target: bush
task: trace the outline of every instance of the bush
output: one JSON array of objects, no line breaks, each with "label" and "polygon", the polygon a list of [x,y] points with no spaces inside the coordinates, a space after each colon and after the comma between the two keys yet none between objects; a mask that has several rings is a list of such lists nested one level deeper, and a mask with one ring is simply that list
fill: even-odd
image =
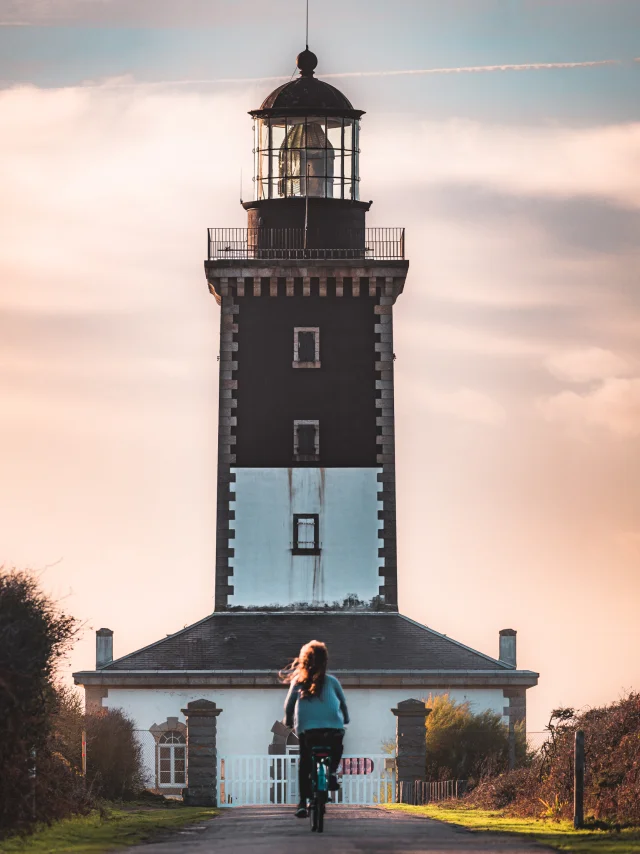
[{"label": "bush", "polygon": [[137,796],[144,789],[141,748],[135,734],[134,722],[119,709],[105,709],[86,715],[84,721],[87,739],[87,785],[93,793],[108,800],[128,800]]},{"label": "bush", "polygon": [[610,824],[640,824],[640,694],[632,693],[615,703],[578,714],[572,709],[556,709],[552,714],[547,728],[549,736],[530,768],[523,772],[515,772],[484,780],[467,798],[472,804],[485,808],[508,808],[510,812],[521,815],[545,815],[549,817],[571,817],[573,801],[573,755],[575,730],[582,729],[585,734],[585,815]]},{"label": "bush", "polygon": [[47,821],[81,805],[77,773],[56,750],[53,728],[53,718],[58,703],[54,683],[56,667],[72,642],[77,630],[76,620],[64,613],[40,590],[35,575],[26,572],[0,570],[0,679],[2,723],[0,730],[0,755],[2,759],[2,772],[0,776],[0,836],[10,831],[26,829],[36,821]]},{"label": "bush", "polygon": [[[426,720],[427,776],[428,780],[464,779],[473,783],[485,776],[507,770],[509,759],[509,730],[502,722],[500,715],[487,711],[474,715],[468,702],[458,703],[447,694],[428,698],[427,704],[431,711]],[[526,760],[526,750],[523,727],[518,727],[516,735],[516,754],[521,764]]]},{"label": "bush", "polygon": [[[40,590],[37,578],[32,573],[0,570],[0,709],[3,725],[0,729],[0,755],[2,759],[0,778],[0,839],[10,833],[25,832],[38,822],[47,823],[91,808],[95,796],[111,799],[126,799],[136,796],[142,788],[141,749],[135,737],[133,721],[115,709],[85,716],[80,698],[73,689],[55,684],[56,668],[75,638],[78,628],[76,620],[65,614]],[[89,761],[86,781],[82,775],[82,730],[86,730]]]},{"label": "bush", "polygon": [[[538,784],[538,770],[535,763],[531,766],[517,769],[482,779],[478,785],[471,791],[465,800],[480,808],[492,810],[497,809],[503,809],[511,806],[519,800],[523,792],[531,792],[535,790]],[[541,805],[538,801],[535,813],[539,813]]]}]

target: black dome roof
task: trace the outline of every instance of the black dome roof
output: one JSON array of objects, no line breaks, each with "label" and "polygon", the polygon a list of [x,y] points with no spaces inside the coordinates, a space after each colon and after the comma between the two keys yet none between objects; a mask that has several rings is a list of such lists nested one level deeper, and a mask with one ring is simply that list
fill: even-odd
[{"label": "black dome roof", "polygon": [[297,56],[297,63],[301,76],[275,89],[263,102],[260,109],[251,112],[253,116],[287,114],[301,114],[317,112],[359,118],[364,112],[360,110],[355,110],[352,104],[340,90],[314,76],[314,70],[317,64],[317,56],[307,49]]},{"label": "black dome roof", "polygon": [[304,76],[291,81],[279,87],[270,94],[261,105],[261,110],[271,110],[309,108],[317,108],[323,110],[353,110],[353,106],[343,93],[336,88],[314,77]]}]

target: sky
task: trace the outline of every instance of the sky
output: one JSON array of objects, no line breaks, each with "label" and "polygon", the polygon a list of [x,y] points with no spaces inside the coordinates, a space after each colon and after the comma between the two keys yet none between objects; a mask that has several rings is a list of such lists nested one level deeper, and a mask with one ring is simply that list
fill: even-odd
[{"label": "sky", "polygon": [[[318,71],[362,109],[361,198],[374,200],[368,224],[406,227],[410,273],[395,312],[397,472],[401,612],[488,654],[497,655],[499,629],[518,629],[518,664],[541,673],[539,686],[528,692],[528,730],[542,731],[552,707],[601,705],[640,685],[640,300],[640,3],[607,0],[310,0],[310,47],[319,55]],[[294,71],[295,54],[305,46],[303,0],[182,0],[0,0],[0,481],[0,564],[37,569],[43,584],[85,627],[64,672],[94,667],[94,629],[112,627],[119,656],[204,617],[213,607],[214,569],[218,309],[207,288],[203,270],[207,226],[244,226],[239,196],[251,197],[251,110]]]}]

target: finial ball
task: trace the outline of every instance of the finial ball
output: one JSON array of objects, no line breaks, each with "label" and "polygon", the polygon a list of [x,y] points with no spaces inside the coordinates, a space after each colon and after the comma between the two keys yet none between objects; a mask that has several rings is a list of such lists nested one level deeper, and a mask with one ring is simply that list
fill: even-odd
[{"label": "finial ball", "polygon": [[317,56],[307,48],[299,54],[296,59],[296,63],[302,76],[313,76],[315,68],[317,67],[318,61]]}]

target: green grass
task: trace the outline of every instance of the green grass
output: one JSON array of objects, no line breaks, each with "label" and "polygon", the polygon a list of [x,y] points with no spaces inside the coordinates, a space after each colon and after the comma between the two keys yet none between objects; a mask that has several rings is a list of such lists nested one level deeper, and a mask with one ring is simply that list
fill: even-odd
[{"label": "green grass", "polygon": [[215,816],[218,811],[210,808],[186,807],[177,803],[159,806],[151,805],[139,805],[110,807],[101,815],[97,810],[86,816],[79,816],[63,820],[49,827],[45,827],[26,837],[0,841],[0,853],[5,854],[55,854],[96,854],[150,840],[166,831],[176,830],[183,827]]},{"label": "green grass", "polygon": [[529,836],[537,842],[557,850],[571,852],[575,854],[637,854],[640,850],[640,829],[623,830],[618,833],[610,831],[590,830],[575,831],[570,821],[563,820],[557,821],[508,816],[502,813],[477,809],[461,805],[453,806],[441,806],[437,805],[415,806],[395,804],[386,806],[390,809],[400,810],[459,825],[475,831],[523,835]]}]

